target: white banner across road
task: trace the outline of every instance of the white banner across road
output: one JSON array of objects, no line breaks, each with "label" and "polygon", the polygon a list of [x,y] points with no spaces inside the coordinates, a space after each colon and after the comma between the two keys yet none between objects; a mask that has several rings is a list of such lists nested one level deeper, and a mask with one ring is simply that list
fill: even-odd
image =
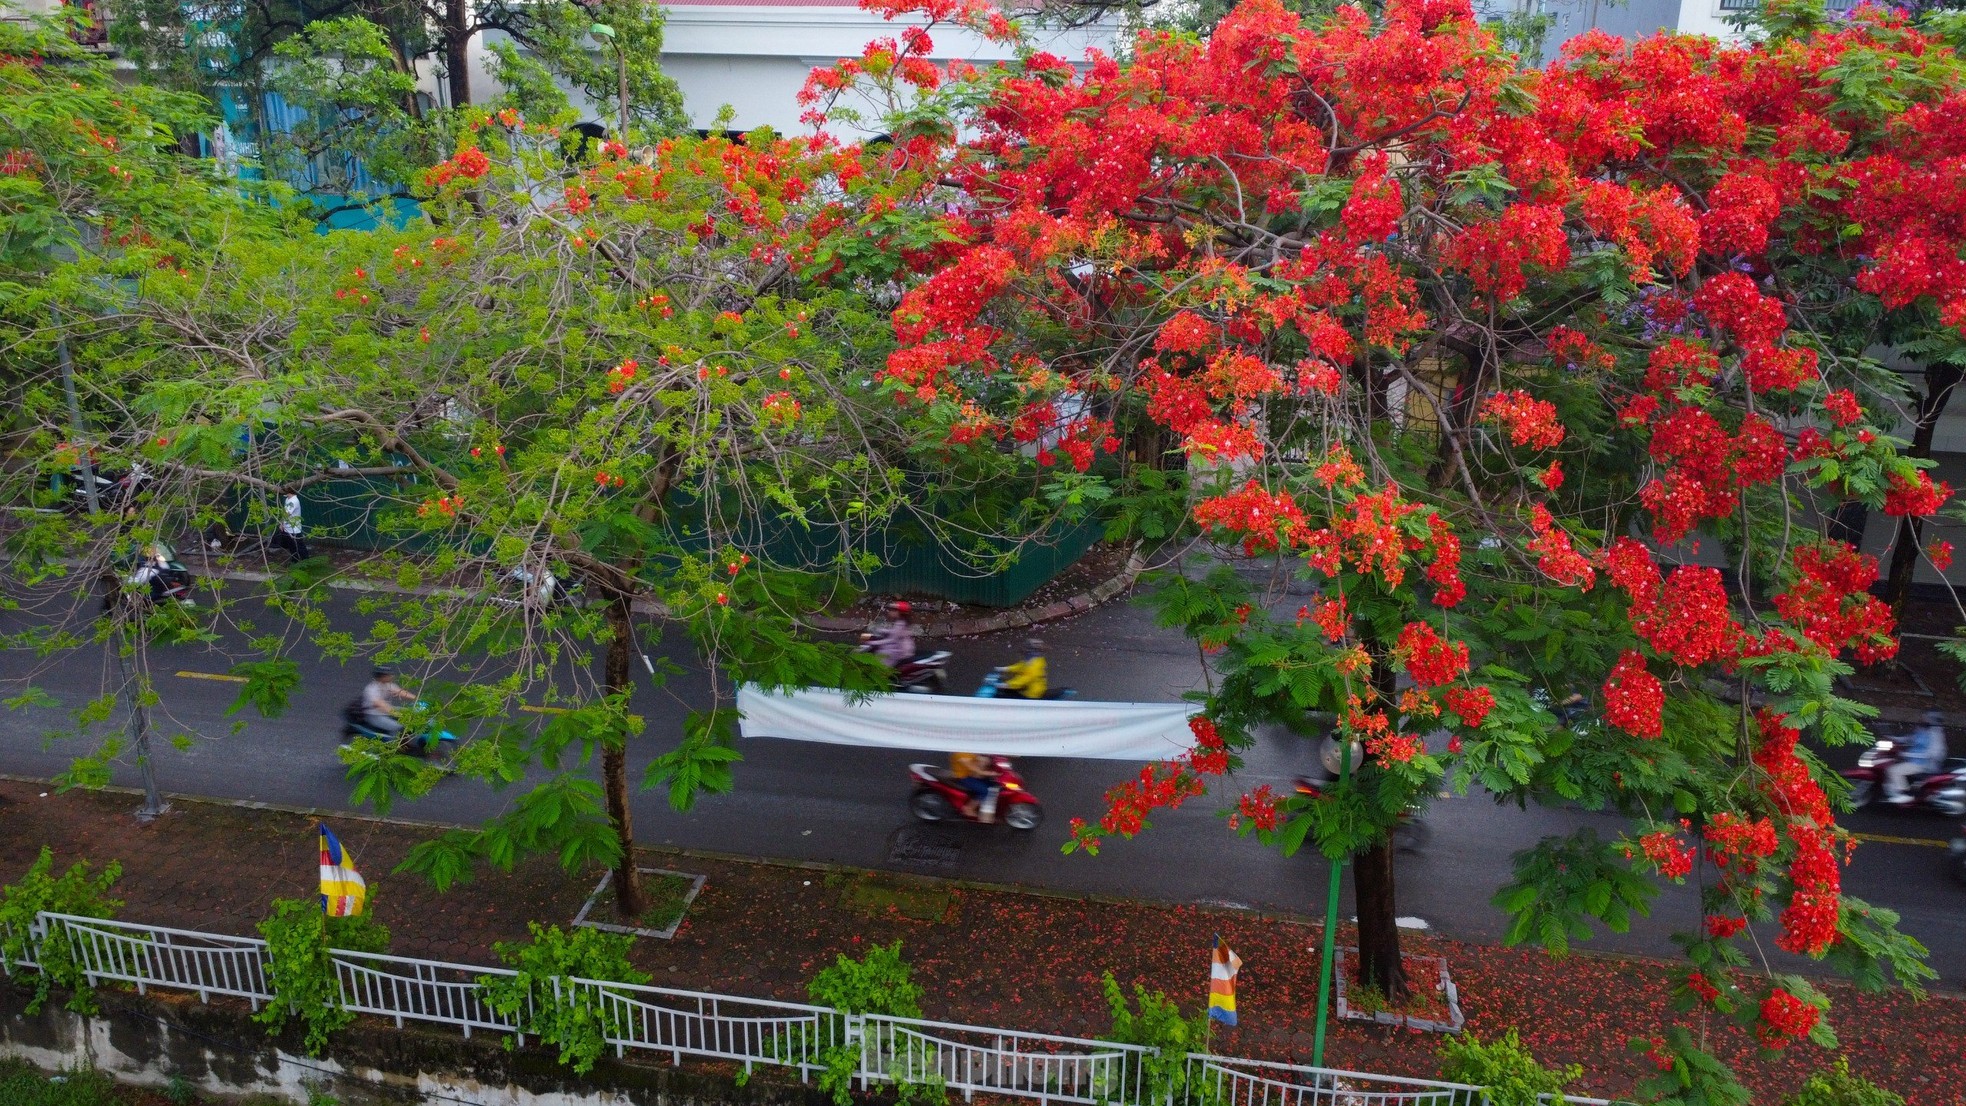
[{"label": "white banner across road", "polygon": [[1190,747],[1194,739],[1186,721],[1198,708],[1186,703],[1128,703],[893,694],[876,695],[857,704],[836,690],[808,689],[779,693],[747,685],[738,691],[741,735],[885,748],[950,752],[972,752],[1018,757],[1067,757],[1146,761],[1176,756]]}]

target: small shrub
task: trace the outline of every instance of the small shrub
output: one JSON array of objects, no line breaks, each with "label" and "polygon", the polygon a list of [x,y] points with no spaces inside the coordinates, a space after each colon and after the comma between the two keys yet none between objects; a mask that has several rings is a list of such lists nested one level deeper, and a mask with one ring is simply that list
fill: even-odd
[{"label": "small shrub", "polygon": [[78,1013],[93,1014],[96,1009],[94,994],[77,962],[66,929],[55,926],[36,952],[30,949],[30,928],[41,911],[104,919],[111,918],[123,903],[106,895],[123,871],[119,863],[111,861],[98,876],[90,877],[88,862],[78,861],[59,877],[53,877],[53,852],[45,845],[21,881],[0,888],[0,958],[10,964],[28,958],[31,951],[39,966],[35,994],[26,1012],[37,1013],[56,983],[71,991],[68,1008]]},{"label": "small shrub", "polygon": [[606,1047],[606,1037],[618,1026],[592,990],[553,983],[571,977],[635,984],[648,983],[652,977],[632,966],[627,957],[634,940],[628,935],[578,927],[572,932],[528,922],[531,940],[523,942],[501,942],[493,948],[503,964],[517,973],[513,976],[482,976],[477,981],[487,1005],[518,1022],[522,1032],[537,1035],[542,1041],[560,1047],[559,1062],[572,1065],[577,1073],[587,1073]]},{"label": "small shrub", "polygon": [[1437,1053],[1441,1060],[1440,1079],[1486,1087],[1488,1101],[1494,1106],[1536,1106],[1540,1095],[1549,1094],[1554,1105],[1561,1106],[1563,1087],[1583,1076],[1582,1067],[1573,1065],[1560,1069],[1547,1068],[1540,1064],[1520,1041],[1517,1031],[1511,1028],[1503,1037],[1485,1044],[1472,1033],[1446,1042]]},{"label": "small shrub", "polygon": [[[1200,1085],[1191,1086],[1188,1077],[1187,1053],[1205,1051],[1209,1033],[1206,1012],[1192,1016],[1182,1016],[1176,1003],[1160,991],[1150,992],[1138,983],[1133,987],[1135,1011],[1111,971],[1103,973],[1102,985],[1113,1023],[1112,1031],[1099,1039],[1118,1043],[1145,1046],[1159,1051],[1143,1057],[1141,1101],[1154,1102],[1192,1103],[1215,1096],[1192,1093],[1205,1089]],[[1104,1095],[1115,1096],[1126,1088],[1101,1088]]]},{"label": "small shrub", "polygon": [[[833,965],[821,970],[808,985],[808,1000],[841,1012],[905,1018],[921,1018],[921,988],[912,981],[912,969],[901,955],[902,943],[898,939],[890,946],[873,945],[859,961],[840,954]],[[910,1040],[888,1064],[899,1106],[942,1102],[946,1096],[946,1081],[937,1073],[922,1082],[906,1078],[914,1070],[934,1070],[925,1053],[929,1046]],[[836,1106],[847,1106],[852,1101],[851,1087],[861,1059],[860,1043],[833,1043],[819,1050],[819,1090],[830,1094]],[[829,1041],[844,1042],[843,1026],[836,1026]],[[788,1042],[789,1049],[800,1052],[799,1042]]]},{"label": "small shrub", "polygon": [[1905,1106],[1906,1101],[1903,1097],[1851,1072],[1847,1059],[1839,1058],[1834,1068],[1811,1075],[1796,1094],[1785,1100],[1784,1106]]},{"label": "small shrub", "polygon": [[195,1086],[181,1076],[172,1075],[161,1093],[174,1106],[190,1106],[197,1101],[198,1096]]},{"label": "small shrub", "polygon": [[911,980],[912,969],[901,955],[902,942],[897,939],[891,946],[872,946],[862,960],[852,960],[841,953],[833,965],[821,970],[807,986],[810,1002],[845,1012],[912,1018],[921,1018],[921,988]]},{"label": "small shrub", "polygon": [[[292,1016],[300,1018],[306,1025],[305,1050],[309,1056],[318,1056],[332,1033],[351,1024],[355,1016],[344,1008],[330,949],[367,953],[386,953],[390,939],[388,928],[372,921],[369,913],[348,917],[327,917],[318,899],[275,899],[272,914],[257,926],[268,943],[268,980],[275,998],[254,1017],[278,1033]],[[375,900],[373,893],[368,900],[371,911]]]}]

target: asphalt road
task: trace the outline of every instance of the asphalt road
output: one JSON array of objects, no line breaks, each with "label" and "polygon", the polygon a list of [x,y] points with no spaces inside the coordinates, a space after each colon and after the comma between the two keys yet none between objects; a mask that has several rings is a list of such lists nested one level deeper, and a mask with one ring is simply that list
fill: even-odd
[{"label": "asphalt road", "polygon": [[[1314,854],[1287,858],[1227,830],[1221,814],[1241,790],[1265,783],[1284,789],[1311,764],[1308,741],[1280,732],[1261,735],[1240,773],[1179,811],[1163,814],[1137,841],[1110,841],[1097,858],[1060,853],[1070,816],[1097,818],[1103,791],[1139,767],[1116,761],[1030,760],[1019,766],[1048,811],[1045,825],[1025,835],[999,827],[921,825],[907,813],[906,764],[932,755],[761,739],[745,740],[734,794],[704,797],[689,814],[675,813],[659,792],[637,793],[633,813],[639,841],[762,857],[814,860],[1051,889],[1320,914],[1328,869]],[[306,661],[303,685],[286,717],[226,716],[238,686],[222,678],[245,631],[234,627],[217,647],[159,647],[151,655],[161,694],[154,724],[160,739],[188,735],[186,749],[160,744],[155,770],[163,791],[300,806],[352,809],[336,749],[339,709],[366,679],[366,662]],[[1608,837],[1620,831],[1618,819],[1565,809],[1503,807],[1478,794],[1437,800],[1427,817],[1432,835],[1423,849],[1399,856],[1400,913],[1459,938],[1498,941],[1506,920],[1488,901],[1509,875],[1513,851],[1589,824]],[[1948,987],[1966,981],[1966,888],[1945,877],[1943,843],[1955,829],[1940,817],[1877,811],[1850,816],[1845,823],[1868,838],[1845,874],[1845,891],[1902,913],[1902,928],[1926,944]],[[1200,683],[1204,671],[1192,643],[1154,626],[1145,611],[1114,605],[1045,629],[1055,681],[1077,686],[1083,698],[1169,702]],[[16,697],[28,683],[46,689],[65,706],[0,711],[0,773],[46,779],[66,767],[83,742],[46,736],[74,726],[68,711],[116,686],[115,663],[98,649],[52,657],[0,653],[0,698]],[[1674,956],[1667,934],[1699,925],[1697,901],[1689,889],[1667,888],[1629,934],[1600,934],[1590,948]],[[675,741],[685,708],[709,696],[707,675],[692,665],[661,689],[644,686],[635,706],[650,722],[641,750],[651,757]],[[469,825],[497,812],[508,799],[472,781],[453,779],[394,813],[415,819]],[[988,667],[1014,659],[1020,633],[953,641],[952,687],[972,690]],[[335,606],[335,624],[353,630],[365,625],[350,596]],[[30,613],[0,611],[0,633],[18,629]],[[135,766],[123,763],[114,782],[135,785]]]}]

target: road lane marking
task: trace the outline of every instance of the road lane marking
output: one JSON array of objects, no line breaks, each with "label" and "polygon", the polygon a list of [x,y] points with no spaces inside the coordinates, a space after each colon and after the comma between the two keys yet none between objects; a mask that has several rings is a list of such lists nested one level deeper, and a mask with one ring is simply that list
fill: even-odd
[{"label": "road lane marking", "polygon": [[1948,848],[1950,843],[1948,839],[1920,838],[1854,832],[1850,835],[1856,840],[1874,843]]},{"label": "road lane marking", "polygon": [[247,677],[227,674],[219,674],[185,670],[174,673],[177,677],[191,679],[223,682],[246,683],[250,681]]}]

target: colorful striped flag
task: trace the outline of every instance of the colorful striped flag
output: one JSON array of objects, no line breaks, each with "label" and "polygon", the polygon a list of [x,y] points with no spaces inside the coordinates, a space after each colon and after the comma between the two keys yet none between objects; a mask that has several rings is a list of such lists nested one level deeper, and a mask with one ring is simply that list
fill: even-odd
[{"label": "colorful striped flag", "polygon": [[323,822],[319,826],[320,878],[322,909],[330,917],[353,916],[361,913],[366,899],[366,884],[356,868],[352,855]]},{"label": "colorful striped flag", "polygon": [[1242,963],[1239,957],[1223,943],[1218,934],[1212,955],[1209,984],[1208,1017],[1232,1027],[1237,1024],[1235,981]]}]

